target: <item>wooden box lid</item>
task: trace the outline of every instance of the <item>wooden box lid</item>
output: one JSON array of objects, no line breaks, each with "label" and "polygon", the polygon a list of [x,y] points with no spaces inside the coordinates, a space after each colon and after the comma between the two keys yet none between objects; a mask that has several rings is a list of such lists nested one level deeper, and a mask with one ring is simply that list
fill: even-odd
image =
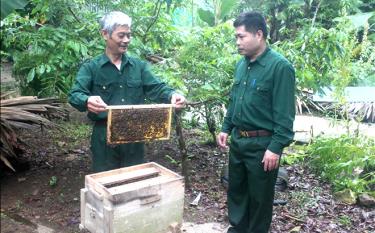
[{"label": "wooden box lid", "polygon": [[125,202],[144,197],[149,197],[157,194],[160,190],[163,184],[176,181],[182,181],[183,177],[172,171],[154,162],[147,163],[108,171],[92,174],[85,176],[85,186],[90,190],[94,191],[98,198],[101,199],[105,198],[114,202]]}]

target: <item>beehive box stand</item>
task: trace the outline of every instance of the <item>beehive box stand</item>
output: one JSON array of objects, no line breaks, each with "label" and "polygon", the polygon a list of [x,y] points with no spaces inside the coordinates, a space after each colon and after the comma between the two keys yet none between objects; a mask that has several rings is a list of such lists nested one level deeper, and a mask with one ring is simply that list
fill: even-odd
[{"label": "beehive box stand", "polygon": [[84,228],[93,233],[164,233],[168,231],[168,227],[174,223],[182,223],[182,219],[184,202],[184,188],[183,177],[155,163],[147,163],[139,165],[88,175],[85,178],[85,188],[81,189],[81,220],[80,229]]}]

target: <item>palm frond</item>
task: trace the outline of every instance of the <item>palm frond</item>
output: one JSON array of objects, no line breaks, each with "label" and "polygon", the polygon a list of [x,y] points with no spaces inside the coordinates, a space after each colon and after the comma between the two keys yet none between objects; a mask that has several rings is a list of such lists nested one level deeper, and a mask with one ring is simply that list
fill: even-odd
[{"label": "palm frond", "polygon": [[58,99],[52,98],[47,98],[39,99],[33,96],[26,96],[11,98],[10,99],[11,93],[5,93],[1,95],[0,110],[0,122],[1,138],[0,159],[6,166],[15,171],[8,159],[10,157],[15,157],[19,156],[15,153],[15,149],[19,149],[22,142],[18,133],[17,129],[26,129],[28,130],[43,126],[48,128],[57,126],[50,119],[54,117],[58,117],[61,118],[66,116],[66,112],[62,109],[62,104]]}]

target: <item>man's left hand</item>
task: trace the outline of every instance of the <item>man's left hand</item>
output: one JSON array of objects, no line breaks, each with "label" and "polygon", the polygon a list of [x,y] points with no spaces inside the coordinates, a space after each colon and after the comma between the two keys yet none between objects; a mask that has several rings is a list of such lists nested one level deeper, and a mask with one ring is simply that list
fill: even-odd
[{"label": "man's left hand", "polygon": [[269,150],[266,150],[266,151],[263,158],[262,162],[264,165],[264,171],[270,171],[276,169],[279,165],[279,160],[280,156],[279,155],[274,153]]},{"label": "man's left hand", "polygon": [[176,93],[174,93],[171,98],[171,104],[176,105],[174,106],[178,109],[185,107],[185,103],[186,101],[184,96],[180,94]]}]

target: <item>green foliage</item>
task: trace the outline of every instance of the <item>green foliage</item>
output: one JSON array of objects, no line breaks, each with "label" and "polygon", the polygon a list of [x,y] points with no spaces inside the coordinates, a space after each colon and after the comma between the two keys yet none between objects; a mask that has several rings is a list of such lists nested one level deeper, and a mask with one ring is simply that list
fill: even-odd
[{"label": "green foliage", "polygon": [[357,193],[374,192],[375,178],[375,140],[363,137],[353,137],[344,135],[337,138],[317,138],[310,146],[309,144],[308,152],[311,156],[310,164],[316,173],[333,184],[336,191],[342,190],[347,188]]},{"label": "green foliage", "polygon": [[302,146],[292,145],[288,148],[291,148],[292,152],[291,153],[287,153],[281,157],[281,164],[284,165],[291,165],[302,162],[307,156],[306,152],[305,151],[305,146]]},{"label": "green foliage", "polygon": [[214,26],[224,22],[228,19],[228,15],[234,10],[237,5],[237,1],[231,0],[213,0],[208,4],[207,9],[205,9],[199,8],[197,11],[199,18],[210,26]]},{"label": "green foliage", "polygon": [[89,140],[91,134],[92,126],[87,124],[75,123],[68,121],[61,121],[58,125],[61,130],[57,132],[53,132],[52,137],[56,143],[63,142],[64,146],[68,145],[68,149],[72,149],[77,146],[81,144],[82,140]]},{"label": "green foliage", "polygon": [[[20,80],[22,94],[44,96],[58,96],[65,98],[71,86],[80,65],[87,59],[102,53],[104,49],[104,43],[99,33],[99,26],[97,21],[105,11],[112,9],[117,11],[119,7],[124,7],[133,18],[133,25],[135,37],[130,48],[130,53],[140,57],[159,52],[166,55],[174,52],[174,48],[179,46],[182,42],[177,34],[177,29],[170,24],[170,19],[164,8],[172,5],[160,0],[156,6],[151,1],[144,1],[145,5],[132,1],[119,1],[115,2],[107,1],[98,1],[92,4],[79,0],[70,1],[50,0],[31,0],[31,9],[21,14],[11,14],[1,22],[1,56],[13,59],[15,63],[15,72]],[[93,6],[97,7],[94,12],[90,11]]]},{"label": "green foliage", "polygon": [[52,10],[57,12],[72,10],[72,7],[68,4],[65,5],[57,4],[46,5],[55,1],[35,1],[36,6],[31,13],[23,17],[17,14],[13,14],[2,21],[2,49],[4,49],[1,54],[13,57],[15,72],[20,80],[22,94],[28,95],[49,96],[56,96],[65,97],[71,86],[80,65],[84,60],[103,50],[102,44],[98,35],[98,26],[94,15],[88,14],[86,16],[85,22],[81,22],[76,16],[60,16],[65,19],[58,19],[57,15],[49,16]]},{"label": "green foliage", "polygon": [[351,85],[356,86],[375,86],[375,42],[368,40],[368,25],[365,25],[363,32],[362,41],[353,51],[353,56],[355,59],[352,66],[352,73],[354,77]]},{"label": "green foliage", "polygon": [[297,85],[300,89],[306,88],[316,91],[322,91],[322,88],[330,86],[333,80],[333,69],[336,71],[340,69],[343,69],[348,66],[342,67],[338,60],[350,57],[350,51],[353,47],[352,43],[353,37],[349,38],[347,33],[339,29],[333,28],[329,30],[322,28],[310,28],[305,31],[301,31],[294,41],[285,41],[275,44],[275,48],[281,51],[294,65],[296,71]]},{"label": "green foliage", "polygon": [[200,114],[207,125],[208,129],[212,135],[214,142],[216,128],[218,121],[223,117],[221,104],[227,102],[230,86],[231,86],[235,63],[238,58],[235,54],[235,50],[233,40],[233,28],[228,22],[215,27],[203,28],[196,28],[192,31],[191,35],[187,40],[185,45],[181,50],[177,58],[182,79],[187,89],[187,96],[190,101],[201,102],[193,110]]},{"label": "green foliage", "polygon": [[180,162],[177,161],[169,155],[165,155],[165,157],[171,164],[181,166]]},{"label": "green foliage", "polygon": [[55,187],[57,184],[57,177],[56,176],[52,176],[49,181],[49,185],[52,187]]},{"label": "green foliage", "polygon": [[339,216],[338,217],[338,222],[343,225],[347,227],[350,227],[352,224],[351,217],[343,214]]},{"label": "green foliage", "polygon": [[233,27],[227,23],[211,28],[195,28],[185,45],[181,50],[177,58],[184,81],[188,89],[188,96],[190,100],[197,101],[211,99],[222,100],[227,99],[226,94],[228,94],[232,81],[235,63],[238,57],[233,54],[236,54],[233,42]]}]

